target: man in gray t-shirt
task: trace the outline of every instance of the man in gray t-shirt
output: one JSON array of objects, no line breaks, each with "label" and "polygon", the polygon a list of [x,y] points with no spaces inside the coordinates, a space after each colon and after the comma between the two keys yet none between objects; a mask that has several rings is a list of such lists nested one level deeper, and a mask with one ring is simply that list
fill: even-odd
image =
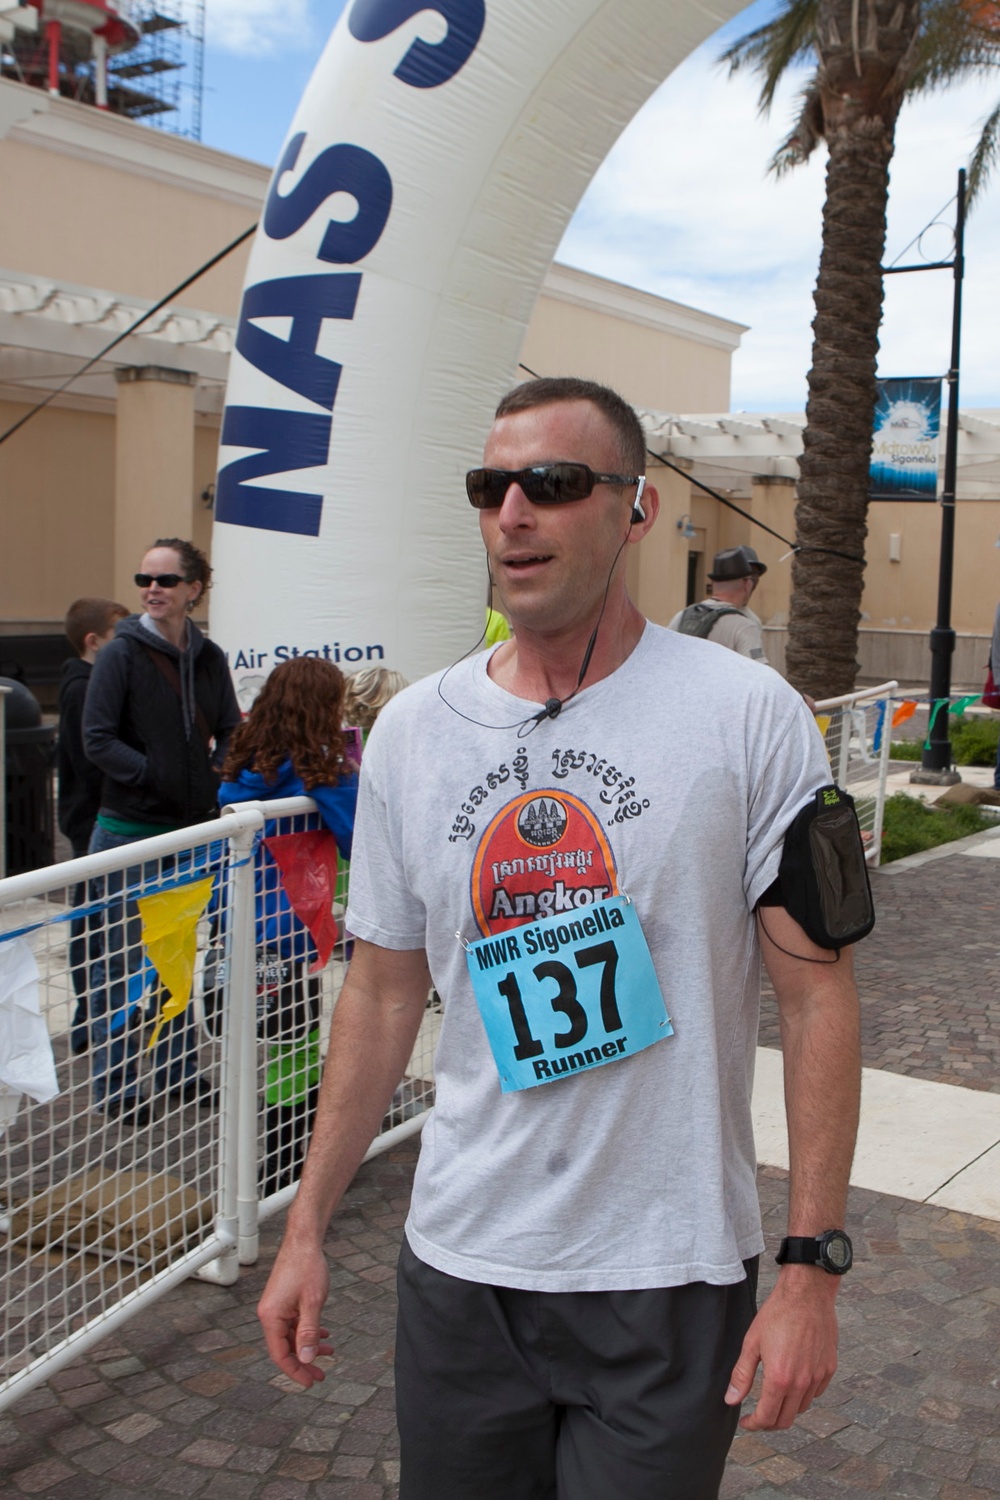
[{"label": "man in gray t-shirt", "polygon": [[[362,766],[347,918],[356,951],[336,1009],[310,1154],[260,1311],[270,1353],[285,1374],[307,1387],[322,1378],[325,1229],[407,1066],[432,982],[443,1004],[434,1111],[425,1131],[399,1265],[396,1396],[401,1445],[401,1500],[607,1500],[708,1500],[717,1493],[739,1410],[762,1363],[764,1383],[746,1430],[785,1428],[825,1389],[836,1368],[835,1266],[810,1255],[843,1220],[859,1100],[858,1008],[849,955],[818,949],[773,895],[786,829],[830,775],[821,739],[800,698],[780,677],[647,623],[626,594],[625,555],[655,524],[659,496],[645,484],[643,428],[622,398],[585,380],[531,380],[500,402],[484,461],[466,480],[513,639],[400,693],[374,726]],[[750,1111],[762,955],[781,1008],[791,1164],[787,1248],[796,1253],[758,1313],[753,1299],[761,1236]]]},{"label": "man in gray t-shirt", "polygon": [[766,663],[760,618],[749,608],[749,602],[766,568],[752,547],[744,545],[717,552],[708,576],[712,586],[712,597],[678,612],[669,623],[668,629],[704,638],[710,638],[715,642],[752,659]]}]

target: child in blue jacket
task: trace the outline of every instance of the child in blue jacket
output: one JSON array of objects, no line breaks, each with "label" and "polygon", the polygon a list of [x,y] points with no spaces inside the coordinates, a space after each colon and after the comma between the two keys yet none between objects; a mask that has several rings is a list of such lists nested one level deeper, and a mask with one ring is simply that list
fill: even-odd
[{"label": "child in blue jacket", "polygon": [[[334,835],[340,857],[346,863],[350,857],[357,792],[357,768],[347,757],[342,723],[345,683],[339,668],[319,658],[300,656],[281,664],[269,675],[247,718],[234,732],[223,769],[220,806],[306,795],[314,799],[324,823]],[[255,863],[259,1030],[269,1043],[269,1058],[265,1088],[265,1147],[260,1189],[264,1197],[298,1178],[318,1097],[321,1068],[319,1046],[320,980],[304,971],[317,954],[309,934],[292,912],[270,855],[262,844]],[[266,838],[277,830],[272,823],[263,830]]]}]

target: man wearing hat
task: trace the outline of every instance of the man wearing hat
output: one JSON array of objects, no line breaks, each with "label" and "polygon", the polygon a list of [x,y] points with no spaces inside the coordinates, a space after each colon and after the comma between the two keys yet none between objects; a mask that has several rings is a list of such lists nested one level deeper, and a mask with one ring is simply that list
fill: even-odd
[{"label": "man wearing hat", "polygon": [[766,566],[761,563],[752,547],[745,545],[717,552],[708,578],[712,585],[711,598],[689,606],[670,621],[669,628],[684,634],[711,638],[714,642],[765,664],[761,621],[749,607],[749,601]]}]

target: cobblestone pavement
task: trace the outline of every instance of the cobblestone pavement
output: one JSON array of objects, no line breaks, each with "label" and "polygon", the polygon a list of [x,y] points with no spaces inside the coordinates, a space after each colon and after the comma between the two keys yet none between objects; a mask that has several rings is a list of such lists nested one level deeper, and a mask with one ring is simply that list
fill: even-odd
[{"label": "cobblestone pavement", "polygon": [[[331,1227],[327,1245],[333,1277],[328,1321],[338,1350],[323,1386],[304,1394],[275,1372],[264,1354],[254,1310],[277,1246],[281,1220],[262,1225],[260,1261],[228,1289],[190,1280],[0,1416],[0,1500],[42,1494],[54,1500],[134,1500],[160,1493],[225,1500],[397,1500],[398,1461],[392,1408],[393,1270],[417,1148],[410,1144],[363,1167]],[[1000,1224],[861,1190],[852,1190],[850,1217],[859,1263],[841,1288],[841,1369],[829,1392],[786,1434],[738,1435],[724,1481],[724,1500],[751,1494],[755,1500],[821,1500],[874,1494],[923,1500],[994,1500],[1000,1493]],[[994,990],[1000,862],[955,856],[874,879],[881,923],[859,959],[868,1065],[973,1087],[998,1089],[998,1012]],[[771,1251],[783,1233],[785,1180],[778,1169],[763,1169],[758,1184]],[[765,1007],[763,1042],[776,1044],[773,1008]],[[763,1292],[775,1271],[769,1254],[762,1267]]]},{"label": "cobblestone pavement", "polygon": [[283,1221],[279,1217],[261,1226],[261,1256],[230,1288],[189,1280],[129,1323],[97,1349],[0,1414],[0,1498],[39,1494],[54,1500],[136,1500],[151,1493],[230,1500],[396,1500],[398,1468],[393,1402],[394,1269],[417,1151],[413,1143],[363,1166],[332,1224],[325,1246],[331,1263],[331,1295],[326,1312],[337,1353],[325,1382],[308,1394],[270,1365],[254,1311],[277,1248]]},{"label": "cobblestone pavement", "polygon": [[[871,873],[878,920],[874,932],[857,948],[857,970],[862,1009],[863,1064],[923,1079],[1000,1093],[1000,964],[1000,861],[955,854],[893,872],[884,870]],[[778,1018],[773,998],[764,997],[760,1041],[763,1046],[779,1047]]]},{"label": "cobblestone pavement", "polygon": [[[326,1241],[333,1272],[328,1322],[338,1351],[323,1385],[304,1394],[274,1370],[264,1354],[253,1310],[277,1246],[280,1221],[263,1226],[261,1260],[228,1289],[190,1281],[0,1417],[0,1500],[39,1494],[51,1500],[139,1500],[153,1492],[218,1500],[397,1500],[398,1463],[392,1404],[393,1269],[416,1152],[409,1146],[363,1167]],[[852,1192],[850,1221],[860,1261],[841,1289],[842,1357],[838,1378],[823,1399],[788,1433],[737,1436],[722,1496],[814,1500],[870,1494],[937,1500],[995,1500],[1000,1481],[1000,1225],[859,1190]],[[759,1185],[768,1241],[772,1250],[783,1233],[785,1174],[765,1168]],[[769,1255],[763,1266],[762,1289],[775,1271]]]}]

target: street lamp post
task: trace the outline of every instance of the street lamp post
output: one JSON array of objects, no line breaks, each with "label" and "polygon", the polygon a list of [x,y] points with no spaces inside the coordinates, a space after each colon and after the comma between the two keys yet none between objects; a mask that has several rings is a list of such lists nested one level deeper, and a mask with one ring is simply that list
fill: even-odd
[{"label": "street lamp post", "polygon": [[959,169],[958,176],[953,260],[922,265],[888,268],[885,274],[951,268],[954,282],[951,355],[947,381],[949,394],[942,493],[940,499],[942,516],[936,624],[930,633],[931,668],[930,683],[930,713],[933,720],[923,752],[921,766],[910,775],[911,783],[949,785],[962,779],[951,767],[952,758],[947,707],[937,708],[951,697],[951,668],[956,636],[951,621],[958,441],[961,308],[964,267],[964,241],[966,182],[966,169]]}]

